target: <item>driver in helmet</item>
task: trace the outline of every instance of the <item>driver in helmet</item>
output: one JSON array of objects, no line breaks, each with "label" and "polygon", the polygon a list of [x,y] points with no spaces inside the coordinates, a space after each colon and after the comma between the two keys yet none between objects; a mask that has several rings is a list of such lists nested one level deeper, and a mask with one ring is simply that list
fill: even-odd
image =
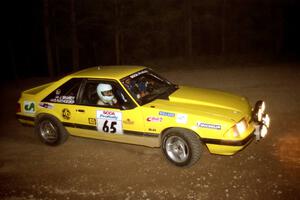
[{"label": "driver in helmet", "polygon": [[100,99],[98,100],[97,105],[107,105],[111,106],[116,104],[117,102],[117,100],[114,95],[112,90],[112,86],[110,84],[100,83],[97,87],[97,93]]}]

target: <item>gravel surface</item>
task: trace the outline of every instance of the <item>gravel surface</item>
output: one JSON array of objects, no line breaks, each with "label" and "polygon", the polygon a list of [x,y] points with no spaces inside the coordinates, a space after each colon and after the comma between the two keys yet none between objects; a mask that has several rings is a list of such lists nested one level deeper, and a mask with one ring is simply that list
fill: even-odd
[{"label": "gravel surface", "polygon": [[221,68],[217,66],[203,67],[192,67],[188,70],[179,67],[166,70],[159,70],[162,75],[179,84],[218,89],[236,93],[242,95],[247,96],[253,105],[258,98],[266,100],[271,119],[271,126],[270,133],[265,140],[251,143],[247,148],[233,156],[225,156],[213,155],[205,151],[201,159],[194,166],[187,168],[178,168],[167,162],[159,148],[151,148],[76,137],[70,137],[66,143],[57,147],[50,147],[40,143],[33,133],[33,128],[21,126],[15,118],[15,110],[20,91],[47,81],[45,77],[6,83],[1,86],[1,92],[4,96],[1,100],[2,109],[1,113],[0,136],[0,199],[14,200],[61,199],[119,199],[130,200],[142,199],[146,200],[181,199],[238,199],[242,200],[263,199],[300,199],[300,88],[300,71],[297,65],[277,64],[272,66],[250,65]]}]

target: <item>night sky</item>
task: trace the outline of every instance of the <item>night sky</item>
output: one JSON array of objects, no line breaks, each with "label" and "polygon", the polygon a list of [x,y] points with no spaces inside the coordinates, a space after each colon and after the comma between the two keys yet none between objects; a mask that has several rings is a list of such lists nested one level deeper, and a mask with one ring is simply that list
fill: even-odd
[{"label": "night sky", "polygon": [[4,41],[6,45],[5,52],[5,62],[6,68],[9,73],[9,77],[22,76],[38,75],[42,75],[47,73],[44,39],[43,27],[42,2],[38,1],[11,1],[9,4],[7,17],[3,19],[6,23],[6,33]]},{"label": "night sky", "polygon": [[[177,0],[159,1],[149,1],[117,0],[113,1],[97,0],[74,0],[74,10],[76,17],[76,36],[78,43],[78,69],[96,65],[131,64],[138,64],[148,60],[170,59],[180,57],[188,59],[209,56],[220,56],[224,58],[234,55],[249,55],[254,58],[257,56],[272,60],[278,59],[298,61],[300,53],[299,25],[300,13],[300,2],[296,0],[245,0],[181,1]],[[43,11],[44,13],[43,1],[11,1],[7,7],[7,16],[3,18],[5,22],[4,54],[5,66],[8,71],[7,79],[11,79],[35,76],[48,76]],[[49,0],[49,14],[50,44],[54,68],[54,75],[70,72],[73,68],[74,59],[72,55],[73,44],[72,37],[72,26],[70,18],[71,14],[70,8],[71,0]],[[191,38],[192,54],[187,53],[189,35]],[[188,19],[190,19],[191,33],[187,29]]]}]

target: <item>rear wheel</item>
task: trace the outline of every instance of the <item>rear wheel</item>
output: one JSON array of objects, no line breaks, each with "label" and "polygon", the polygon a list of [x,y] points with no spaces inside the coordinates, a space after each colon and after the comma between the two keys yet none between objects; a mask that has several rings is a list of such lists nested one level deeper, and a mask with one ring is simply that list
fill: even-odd
[{"label": "rear wheel", "polygon": [[53,116],[49,115],[43,115],[37,119],[35,123],[35,132],[41,141],[47,145],[56,146],[63,143],[67,140],[68,136],[68,133],[59,120]]},{"label": "rear wheel", "polygon": [[162,142],[162,150],[167,159],[172,163],[178,166],[190,166],[197,162],[199,159],[201,155],[202,151],[202,147],[201,142],[197,136],[192,132],[187,130],[174,128],[176,129],[171,129],[167,131],[164,135]]}]

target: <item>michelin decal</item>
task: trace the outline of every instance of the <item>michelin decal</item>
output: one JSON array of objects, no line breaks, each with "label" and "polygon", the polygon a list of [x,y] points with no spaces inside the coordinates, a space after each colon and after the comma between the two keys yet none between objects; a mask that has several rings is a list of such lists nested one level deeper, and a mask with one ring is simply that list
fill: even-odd
[{"label": "michelin decal", "polygon": [[212,129],[221,130],[221,125],[215,124],[209,124],[201,122],[197,122],[197,127],[201,128],[205,128]]}]

